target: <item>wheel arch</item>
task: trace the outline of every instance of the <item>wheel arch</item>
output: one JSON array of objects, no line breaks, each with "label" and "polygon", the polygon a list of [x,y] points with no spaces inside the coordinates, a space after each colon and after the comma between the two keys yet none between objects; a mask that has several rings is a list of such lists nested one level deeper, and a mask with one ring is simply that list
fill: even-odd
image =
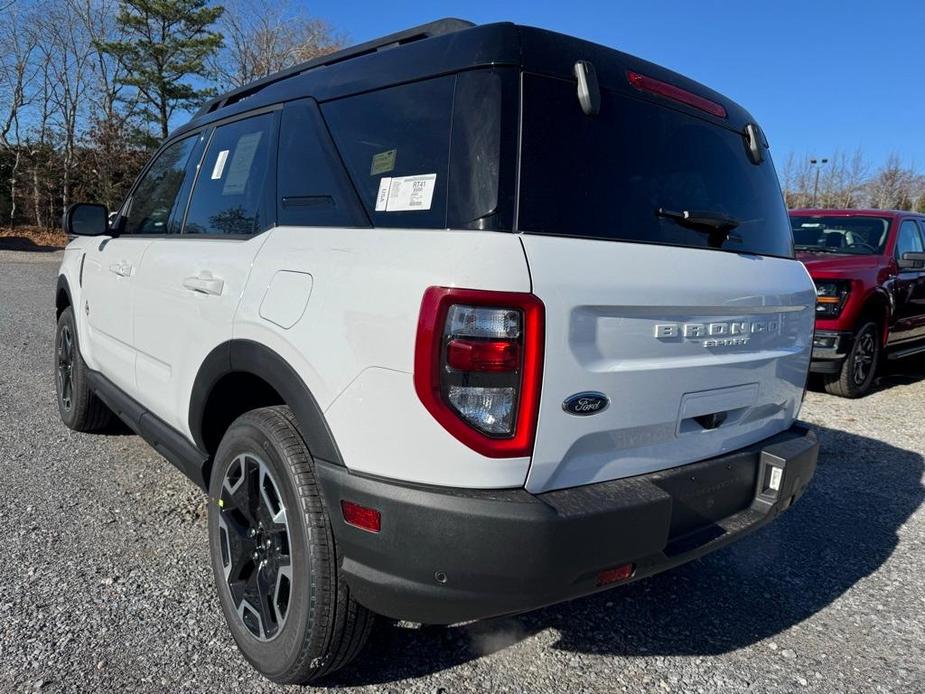
[{"label": "wheel arch", "polygon": [[56,321],[66,308],[73,305],[71,291],[66,276],[60,273],[57,282],[55,303],[56,307]]},{"label": "wheel arch", "polygon": [[881,332],[881,343],[885,345],[889,334],[893,306],[890,295],[880,287],[876,287],[865,298],[859,314],[858,323],[866,317],[874,318],[878,321]]},{"label": "wheel arch", "polygon": [[[248,410],[271,405],[284,404],[292,409],[301,433],[312,456],[328,463],[343,465],[341,455],[322,411],[310,390],[292,366],[281,356],[262,344],[248,340],[231,340],[218,346],[206,357],[195,379],[190,399],[189,426],[196,445],[211,457],[215,454],[221,436],[234,419]],[[243,391],[247,393],[238,400],[233,393]]]}]

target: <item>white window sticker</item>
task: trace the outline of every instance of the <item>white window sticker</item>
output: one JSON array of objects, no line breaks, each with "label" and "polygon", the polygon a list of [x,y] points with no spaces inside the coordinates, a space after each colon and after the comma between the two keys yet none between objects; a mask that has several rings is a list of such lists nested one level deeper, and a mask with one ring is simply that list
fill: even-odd
[{"label": "white window sticker", "polygon": [[437,173],[398,177],[385,177],[381,179],[377,197],[375,210],[381,212],[411,211],[431,209]]},{"label": "white window sticker", "polygon": [[228,175],[222,190],[222,195],[238,195],[244,193],[252,164],[262,135],[262,130],[241,136],[237,143],[229,166]]},{"label": "white window sticker", "polygon": [[782,468],[775,466],[771,468],[771,473],[769,482],[769,486],[771,490],[775,491],[779,490],[783,472]]},{"label": "white window sticker", "polygon": [[375,206],[375,211],[380,212],[386,211],[386,208],[392,177],[383,177],[380,181],[380,183]]},{"label": "white window sticker", "polygon": [[221,178],[223,173],[225,164],[230,150],[220,150],[216,159],[211,176],[211,180],[217,180]]}]

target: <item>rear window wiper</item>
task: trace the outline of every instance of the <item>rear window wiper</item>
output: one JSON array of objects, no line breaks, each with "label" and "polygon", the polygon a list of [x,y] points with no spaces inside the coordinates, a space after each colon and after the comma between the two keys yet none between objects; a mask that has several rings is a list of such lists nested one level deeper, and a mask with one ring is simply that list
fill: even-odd
[{"label": "rear window wiper", "polygon": [[[730,232],[739,226],[739,220],[719,213],[704,211],[694,211],[686,210],[676,211],[663,208],[657,208],[656,217],[670,219],[683,226],[709,234],[709,243],[711,247],[719,248],[726,240],[730,239]],[[742,240],[736,236],[734,240]]]}]

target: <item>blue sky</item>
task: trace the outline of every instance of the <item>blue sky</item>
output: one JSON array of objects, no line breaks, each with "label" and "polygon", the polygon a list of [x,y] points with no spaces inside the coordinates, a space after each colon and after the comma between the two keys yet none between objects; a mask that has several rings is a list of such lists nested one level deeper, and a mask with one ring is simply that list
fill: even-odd
[{"label": "blue sky", "polygon": [[925,170],[925,0],[755,0],[746,3],[741,0],[570,0],[563,2],[508,0],[470,0],[464,3],[412,0],[369,1],[365,0],[293,0],[295,5],[327,20],[356,43],[444,16],[456,16],[480,23],[508,20],[567,33],[623,50],[681,72],[735,99],[753,113],[765,130],[780,168],[790,152],[827,155],[838,149],[850,152],[860,147],[875,166],[895,151],[920,171]]}]

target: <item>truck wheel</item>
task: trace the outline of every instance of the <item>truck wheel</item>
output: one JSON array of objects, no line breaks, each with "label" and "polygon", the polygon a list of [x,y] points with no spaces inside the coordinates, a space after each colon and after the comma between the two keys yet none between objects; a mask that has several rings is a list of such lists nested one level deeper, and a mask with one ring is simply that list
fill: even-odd
[{"label": "truck wheel", "polygon": [[869,391],[877,372],[881,351],[881,346],[878,325],[871,321],[862,324],[856,333],[851,351],[845,359],[839,373],[825,376],[824,386],[827,393],[848,398],[855,398],[863,396]]},{"label": "truck wheel", "polygon": [[80,352],[77,331],[72,309],[68,307],[61,314],[58,320],[55,341],[55,376],[57,403],[60,417],[64,424],[74,431],[89,432],[101,430],[110,422],[112,414],[105,404],[89,389],[88,378],[88,368],[83,360]]},{"label": "truck wheel", "polygon": [[210,477],[209,546],[218,595],[226,621],[242,653],[255,668],[275,683],[310,683],[346,665],[359,653],[368,638],[374,615],[353,600],[341,576],[332,527],[315,478],[313,462],[288,407],[279,406],[253,410],[236,419],[221,441]]}]

